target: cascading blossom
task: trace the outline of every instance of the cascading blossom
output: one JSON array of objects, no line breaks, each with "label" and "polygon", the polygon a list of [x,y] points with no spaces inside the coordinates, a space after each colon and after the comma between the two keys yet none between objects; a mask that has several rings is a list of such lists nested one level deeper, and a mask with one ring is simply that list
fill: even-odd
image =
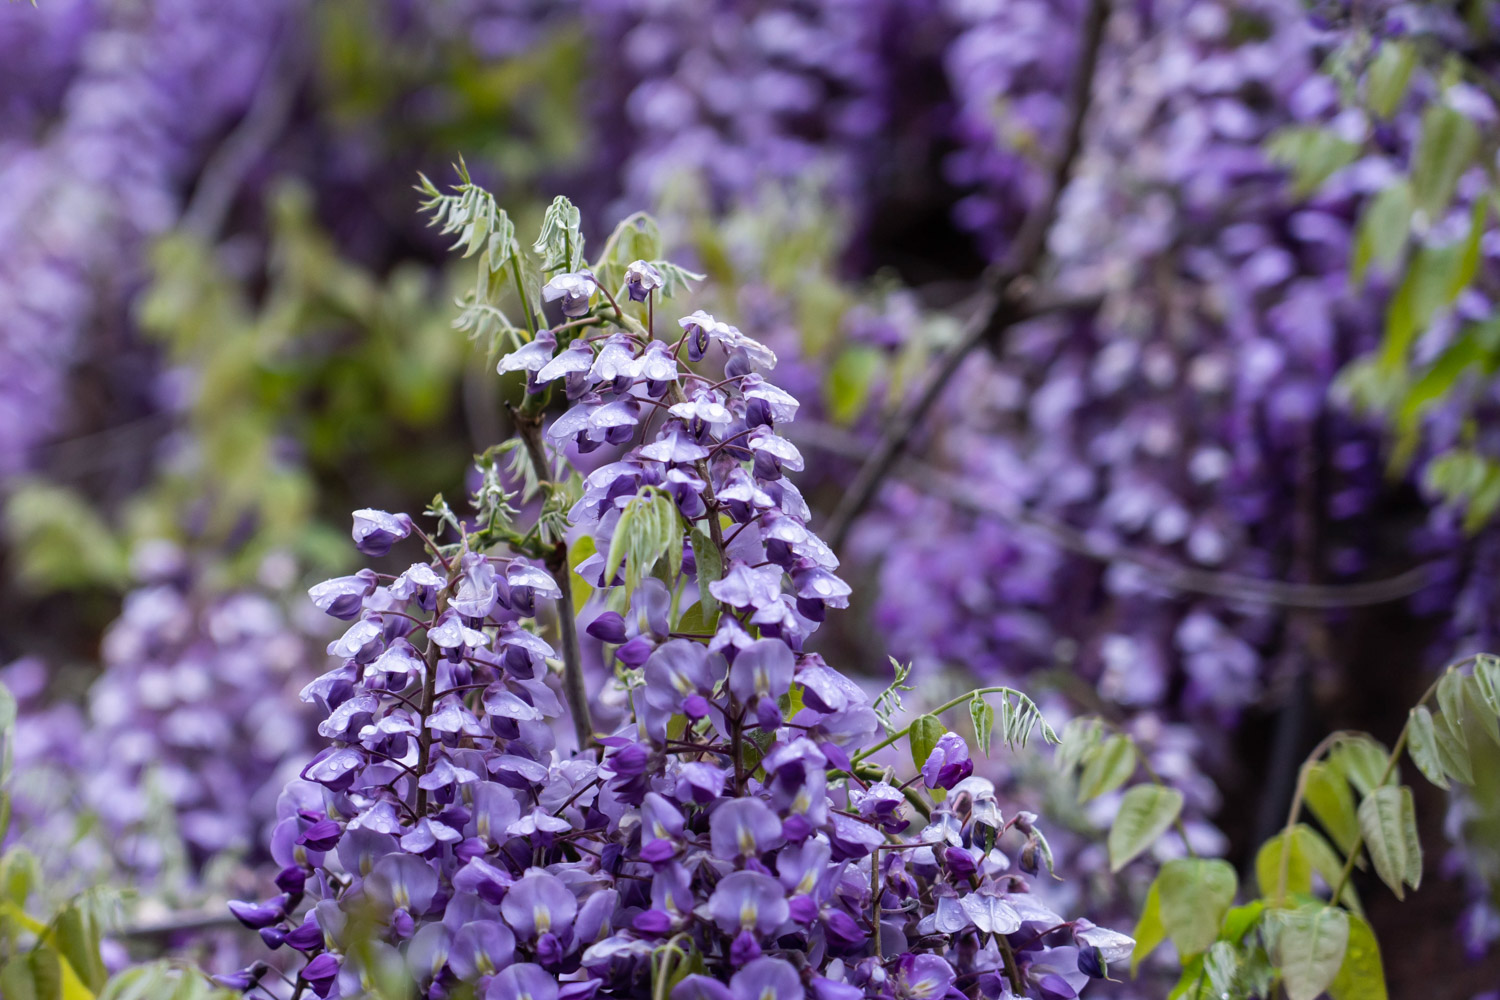
[{"label": "cascading blossom", "polygon": [[[850,592],[787,472],[802,459],[783,434],[799,404],[764,376],[775,356],[739,329],[699,313],[685,319],[675,344],[653,339],[657,290],[644,281],[639,321],[602,275],[650,275],[645,260],[580,270],[577,228],[546,259],[594,282],[591,308],[532,335],[520,330],[498,369],[527,372],[527,400],[513,412],[542,506],[535,527],[511,526],[502,491],[480,490],[469,522],[437,501],[440,529],[428,537],[410,518],[360,511],[354,532],[364,547],[422,543],[426,554],[395,575],[366,570],[313,587],[314,602],[351,625],[330,648],[340,662],[303,692],[327,716],[319,731],[331,742],[283,792],[273,842],[279,895],[231,907],[271,945],[307,956],[299,976],[320,997],[357,997],[395,969],[431,998],[453,996],[466,983],[487,1000],[580,1000],[651,995],[713,1000],[913,1000],[950,994],[1069,998],[1132,951],[1129,937],[1050,911],[1012,863],[1010,842],[1033,863],[1041,840],[1032,813],[1007,815],[956,734],[936,739],[913,786],[861,759],[883,723],[863,690],[805,646],[829,609],[845,607]],[[569,752],[552,727],[565,712],[553,680],[558,659],[575,723],[585,719],[571,592],[585,583],[597,592],[577,621],[609,649],[631,710],[620,727]],[[619,450],[588,474],[557,474],[568,453]],[[725,357],[721,375],[688,366],[684,347],[702,359]],[[251,991],[263,964],[220,980]],[[591,541],[595,555],[569,560],[567,538]],[[543,433],[542,413],[559,396],[567,407]]]}]

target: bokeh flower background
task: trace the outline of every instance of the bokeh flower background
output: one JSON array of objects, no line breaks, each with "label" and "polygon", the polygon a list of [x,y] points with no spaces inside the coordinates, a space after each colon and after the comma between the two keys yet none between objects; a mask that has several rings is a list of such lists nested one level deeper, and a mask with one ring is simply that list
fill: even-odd
[{"label": "bokeh flower background", "polygon": [[[1486,1],[1163,0],[40,0],[0,5],[0,675],[17,704],[6,784],[8,906],[40,913],[71,904],[99,927],[105,975],[167,955],[268,995],[362,996],[322,948],[351,870],[385,894],[403,950],[449,970],[412,986],[432,998],[468,972],[489,977],[486,997],[587,1000],[579,963],[609,996],[651,995],[615,909],[648,939],[681,899],[696,901],[727,957],[689,997],[1004,996],[1167,996],[1176,978],[1166,953],[1092,983],[1080,956],[1133,929],[1156,870],[1188,849],[1255,877],[1257,847],[1282,827],[1304,756],[1327,731],[1361,728],[1391,741],[1443,665],[1500,645],[1500,237],[1500,7]],[[1181,834],[1113,871],[1105,841],[1121,792],[1079,804],[1047,741],[990,749],[965,719],[916,782],[1022,817],[1014,860],[1037,884],[1034,921],[1088,919],[1027,960],[1024,983],[913,946],[886,980],[852,957],[865,940],[841,873],[902,832],[903,790],[875,783],[833,818],[801,819],[827,768],[855,767],[897,668],[915,714],[987,685],[1024,690],[1053,728],[1092,715],[1129,734],[1153,775],[1182,794]],[[526,249],[565,196],[592,261],[632,213],[649,213],[663,262],[613,276],[679,355],[622,340],[503,348],[501,311],[466,296],[476,268],[419,209],[461,174],[505,206]],[[1500,749],[1475,741],[1472,783],[1417,792],[1427,880],[1402,904],[1358,873],[1393,997],[1494,997],[1500,961]],[[765,792],[696,819],[727,779],[700,759],[648,794],[646,764],[610,743],[595,771],[557,764],[579,743],[546,665],[555,648],[518,626],[566,590],[577,602],[594,732],[710,717],[714,656],[767,733],[784,721],[769,689],[796,656],[806,734],[770,752]],[[586,485],[561,532],[573,572],[410,551],[434,494],[554,515],[497,445],[524,426],[526,390],[557,382],[547,438]],[[690,520],[701,492],[753,532],[718,546],[739,567],[710,590],[697,543],[673,557],[759,634],[684,629],[676,593],[651,578],[606,608],[613,501],[649,486]],[[372,797],[349,830],[319,815],[343,739],[399,762],[421,727],[391,700],[424,671],[525,715],[501,733],[456,699],[420,797],[460,809],[414,824]],[[645,831],[603,885],[541,872],[487,875],[486,830],[523,824],[534,842],[625,816]],[[1007,878],[983,852],[886,865],[887,887],[930,877],[994,898]],[[558,329],[605,305],[569,260],[541,292]],[[769,928],[791,920],[816,971],[788,983]],[[405,638],[424,615],[454,635],[442,673]],[[675,401],[663,386],[706,355],[723,379]],[[303,980],[233,976],[301,950]],[[1037,816],[1059,879],[1037,875]],[[706,868],[663,860],[697,837]],[[698,473],[723,453],[745,464],[736,476]],[[979,804],[949,831],[969,849]]]}]

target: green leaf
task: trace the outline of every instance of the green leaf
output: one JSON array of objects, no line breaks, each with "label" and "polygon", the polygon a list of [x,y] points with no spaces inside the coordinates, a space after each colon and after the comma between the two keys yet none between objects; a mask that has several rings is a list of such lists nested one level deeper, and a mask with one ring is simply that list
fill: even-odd
[{"label": "green leaf", "polygon": [[1404,899],[1404,884],[1416,889],[1420,884],[1422,872],[1422,855],[1417,833],[1414,804],[1410,788],[1403,786],[1384,786],[1372,791],[1359,805],[1360,826],[1377,873],[1399,899]]},{"label": "green leaf", "polygon": [[[1340,881],[1344,860],[1322,836],[1309,826],[1299,823],[1292,828],[1297,850],[1331,890]],[[1355,913],[1361,913],[1362,909],[1352,883],[1346,883],[1342,890],[1340,902]]]},{"label": "green leaf", "polygon": [[928,714],[918,718],[910,725],[909,738],[913,761],[916,768],[920,771],[946,729],[936,716]]},{"label": "green leaf", "polygon": [[1133,741],[1123,734],[1114,734],[1099,745],[1086,752],[1078,792],[1079,801],[1084,802],[1115,790],[1129,780],[1137,765],[1137,754]]},{"label": "green leaf", "polygon": [[710,635],[715,632],[719,618],[719,612],[716,608],[706,619],[704,615],[704,605],[700,602],[695,603],[682,614],[675,626],[675,631],[697,635]]},{"label": "green leaf", "polygon": [[708,528],[699,523],[695,523],[690,536],[691,545],[697,569],[696,573],[701,605],[706,609],[705,618],[717,610],[717,602],[708,589],[711,584],[721,579],[723,572],[721,552],[713,542]]},{"label": "green leaf", "polygon": [[100,954],[100,937],[97,929],[76,906],[69,906],[55,920],[55,939],[60,952],[85,987],[94,992],[102,988],[106,980],[106,973]]},{"label": "green leaf", "polygon": [[1349,937],[1349,916],[1342,909],[1321,904],[1312,904],[1292,910],[1273,911],[1267,916],[1274,924],[1274,958],[1280,970],[1289,1000],[1315,1000],[1333,981],[1342,964]]},{"label": "green leaf", "polygon": [[1468,746],[1468,742],[1463,723],[1465,698],[1463,691],[1464,676],[1459,671],[1450,669],[1444,673],[1438,684],[1437,691],[1437,699],[1442,715],[1458,745],[1466,750]]},{"label": "green leaf", "polygon": [[1161,915],[1159,888],[1154,880],[1151,885],[1139,919],[1132,933],[1135,943],[1131,959],[1131,975],[1135,976],[1139,966],[1166,938],[1167,934]]},{"label": "green leaf", "polygon": [[1469,675],[1464,678],[1464,691],[1465,701],[1469,709],[1466,722],[1473,721],[1495,745],[1500,746],[1500,719],[1490,707],[1482,685],[1477,675]]},{"label": "green leaf", "polygon": [[55,950],[45,945],[38,945],[31,950],[28,956],[28,962],[32,974],[38,1000],[75,1000],[76,992],[70,997],[64,988],[63,963]]},{"label": "green leaf", "polygon": [[1312,193],[1341,168],[1353,162],[1358,156],[1360,146],[1343,139],[1330,130],[1314,126],[1284,126],[1267,139],[1266,151],[1272,161],[1291,168],[1294,180],[1293,195],[1300,198]]},{"label": "green leaf", "polygon": [[1246,904],[1232,908],[1227,912],[1223,921],[1220,937],[1226,941],[1238,944],[1245,936],[1260,920],[1266,908],[1265,903],[1260,900],[1253,900]]},{"label": "green leaf", "polygon": [[1167,1000],[1210,1000],[1211,984],[1204,968],[1204,958],[1200,955],[1184,963],[1183,970],[1177,982],[1168,995]]},{"label": "green leaf", "polygon": [[35,978],[27,955],[19,955],[8,960],[0,969],[0,995],[9,1000],[38,1000]]},{"label": "green leaf", "polygon": [[856,346],[841,351],[828,369],[824,389],[830,416],[835,423],[846,426],[851,423],[863,412],[868,401],[873,383],[883,368],[883,354],[875,348]]},{"label": "green leaf", "polygon": [[1302,851],[1301,845],[1295,836],[1288,838],[1283,831],[1265,842],[1258,851],[1255,864],[1257,882],[1261,895],[1267,899],[1279,902],[1282,898],[1281,891],[1283,866],[1286,872],[1285,891],[1289,894],[1309,894],[1312,890],[1312,863]]},{"label": "green leaf", "polygon": [[1350,915],[1348,940],[1343,961],[1336,976],[1327,988],[1330,1000],[1387,1000],[1388,996],[1378,942],[1369,924],[1362,917]]},{"label": "green leaf", "polygon": [[1419,705],[1409,711],[1407,749],[1413,761],[1428,780],[1444,790],[1450,787],[1438,752],[1437,739],[1432,713],[1423,705]]},{"label": "green leaf", "polygon": [[1237,880],[1233,867],[1225,861],[1199,858],[1183,858],[1166,862],[1155,881],[1159,893],[1162,923],[1181,956],[1185,958],[1205,952],[1217,937],[1223,919],[1233,901],[1237,888]]},{"label": "green leaf", "polygon": [[1491,713],[1500,715],[1500,657],[1481,653],[1475,659],[1473,676],[1478,690]]},{"label": "green leaf", "polygon": [[1474,779],[1467,746],[1463,744],[1461,723],[1458,724],[1456,733],[1454,722],[1446,712],[1435,720],[1434,727],[1435,744],[1438,758],[1446,774],[1466,785],[1473,785]]},{"label": "green leaf", "polygon": [[968,703],[971,722],[979,749],[987,757],[990,752],[994,722],[994,709],[982,695],[976,694]]},{"label": "green leaf", "polygon": [[1353,848],[1359,836],[1359,829],[1355,801],[1348,782],[1342,773],[1329,764],[1320,762],[1308,767],[1304,797],[1310,810],[1339,848],[1346,854]]},{"label": "green leaf", "polygon": [[1105,728],[1101,719],[1090,717],[1075,717],[1065,724],[1054,760],[1057,767],[1063,774],[1067,774],[1080,764],[1087,751],[1098,744],[1104,738]]},{"label": "green leaf", "polygon": [[1211,991],[1211,997],[1233,996],[1241,966],[1240,956],[1234,945],[1224,941],[1213,942],[1204,957],[1204,969]]},{"label": "green leaf", "polygon": [[[1367,795],[1380,783],[1388,762],[1389,753],[1385,747],[1366,734],[1353,734],[1339,740],[1330,756],[1330,761],[1362,795]],[[1394,770],[1387,782],[1397,780]]]},{"label": "green leaf", "polygon": [[1177,790],[1154,784],[1142,784],[1129,789],[1125,794],[1108,836],[1108,850],[1112,872],[1117,872],[1154,843],[1179,816],[1183,803],[1183,794]]},{"label": "green leaf", "polygon": [[1417,57],[1415,46],[1404,41],[1384,40],[1369,67],[1366,77],[1366,93],[1370,109],[1379,117],[1388,118],[1393,114],[1406,92]]},{"label": "green leaf", "polygon": [[582,534],[570,545],[568,551],[569,583],[574,611],[583,609],[594,589],[589,581],[576,572],[576,568],[583,562],[597,553],[595,542],[590,535]]},{"label": "green leaf", "polygon": [[1411,191],[1408,183],[1403,179],[1382,190],[1364,209],[1359,223],[1351,265],[1351,276],[1356,283],[1362,281],[1371,262],[1385,267],[1391,267],[1399,258],[1408,236],[1412,207]]},{"label": "green leaf", "polygon": [[1476,125],[1463,113],[1439,100],[1428,105],[1422,117],[1421,131],[1413,161],[1412,183],[1416,204],[1435,222],[1447,208],[1453,196],[1459,177],[1472,162],[1479,149],[1479,133]]}]

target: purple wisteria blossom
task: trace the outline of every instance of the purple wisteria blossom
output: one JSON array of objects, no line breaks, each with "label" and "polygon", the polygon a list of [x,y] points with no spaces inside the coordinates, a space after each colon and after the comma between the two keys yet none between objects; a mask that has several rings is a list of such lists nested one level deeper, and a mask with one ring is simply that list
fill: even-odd
[{"label": "purple wisteria blossom", "polygon": [[[548,1000],[646,996],[679,968],[673,999],[771,1000],[940,997],[961,975],[993,996],[1051,997],[1126,958],[1132,943],[1121,934],[1099,963],[1081,962],[1075,936],[1094,925],[1061,918],[1030,893],[1005,844],[1030,844],[1028,814],[1006,817],[989,782],[974,776],[964,741],[947,733],[929,765],[941,802],[894,790],[894,776],[858,758],[880,727],[866,694],[805,646],[824,615],[848,596],[836,559],[811,531],[802,499],[787,480],[791,451],[768,464],[742,443],[750,424],[777,438],[797,405],[762,374],[775,359],[744,334],[703,317],[702,363],[724,361],[712,377],[684,363],[693,331],[665,348],[653,338],[654,290],[641,309],[593,304],[533,371],[516,425],[538,473],[539,523],[517,532],[500,506],[480,507],[469,522],[435,502],[440,527],[422,538],[426,556],[398,576],[359,574],[312,588],[317,605],[352,624],[329,648],[336,664],[303,691],[324,716],[327,745],[282,792],[270,850],[282,869],[268,898],[236,902],[234,912],[271,944],[307,956],[300,975],[320,998],[360,996],[381,969],[404,968],[424,997],[447,997],[465,983],[485,998]],[[663,414],[610,442],[615,460],[557,482],[546,440],[577,444],[597,411],[659,399]],[[592,732],[574,619],[607,649],[628,708],[608,733]],[[356,538],[371,524],[409,524],[399,516],[360,511]],[[572,607],[579,580],[595,593],[585,608]],[[515,330],[518,354],[546,341]],[[545,432],[546,414],[575,428],[565,435]],[[577,745],[553,729],[570,714]],[[641,363],[654,354],[671,364],[664,372]],[[570,558],[584,538],[593,554]]]}]

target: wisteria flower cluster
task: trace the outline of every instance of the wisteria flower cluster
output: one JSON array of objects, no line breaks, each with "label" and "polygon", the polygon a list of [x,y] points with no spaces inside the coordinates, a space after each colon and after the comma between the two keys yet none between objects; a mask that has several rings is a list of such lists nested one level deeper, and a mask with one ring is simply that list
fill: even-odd
[{"label": "wisteria flower cluster", "polygon": [[[6,670],[6,683],[27,702],[16,737],[16,810],[27,819],[17,838],[41,859],[50,876],[67,884],[89,873],[124,872],[136,888],[189,896],[204,868],[231,852],[252,863],[266,857],[258,846],[290,767],[304,760],[315,728],[309,712],[287,704],[310,675],[310,638],[263,587],[217,592],[179,546],[159,540],[140,546],[133,564],[140,585],[126,596],[121,613],[104,634],[103,670],[90,689],[87,718],[67,702],[45,705],[46,669],[39,661],[23,661]],[[293,576],[284,556],[269,561],[265,578]]]},{"label": "wisteria flower cluster", "polygon": [[[270,945],[305,955],[296,983],[322,997],[364,996],[398,980],[435,999],[471,991],[489,1000],[669,996],[676,1000],[777,1000],[964,996],[1070,998],[1131,953],[1132,940],[1082,919],[1064,920],[1031,892],[1022,870],[1035,873],[1047,851],[1032,813],[1005,815],[989,780],[975,776],[967,743],[929,716],[901,731],[889,725],[889,709],[805,646],[828,610],[846,606],[850,593],[788,474],[804,462],[782,433],[799,404],[765,377],[776,357],[744,332],[700,311],[682,318],[674,341],[655,339],[656,307],[684,273],[663,261],[623,257],[631,231],[616,232],[599,263],[587,269],[572,206],[555,202],[536,248],[558,320],[534,313],[511,223],[486,194],[467,184],[429,205],[480,259],[481,281],[510,272],[525,324],[507,328],[499,371],[525,373],[525,400],[512,410],[518,439],[481,457],[472,517],[461,518],[439,497],[431,535],[405,514],[355,512],[356,547],[372,558],[420,542],[425,554],[394,575],[367,569],[313,587],[313,602],[350,627],[330,648],[340,662],[303,692],[327,715],[319,730],[330,742],[283,792],[273,842],[279,895],[231,908]],[[593,734],[582,684],[573,600],[593,589],[580,620],[609,649],[634,711],[614,733]],[[919,770],[904,784],[863,757],[908,735]],[[522,460],[524,528],[496,460],[507,450]],[[246,991],[267,988],[265,962],[221,980]],[[615,457],[581,476],[568,456],[609,448]],[[552,725],[570,714],[581,744],[568,753]],[[545,425],[554,399],[567,409]]]}]

